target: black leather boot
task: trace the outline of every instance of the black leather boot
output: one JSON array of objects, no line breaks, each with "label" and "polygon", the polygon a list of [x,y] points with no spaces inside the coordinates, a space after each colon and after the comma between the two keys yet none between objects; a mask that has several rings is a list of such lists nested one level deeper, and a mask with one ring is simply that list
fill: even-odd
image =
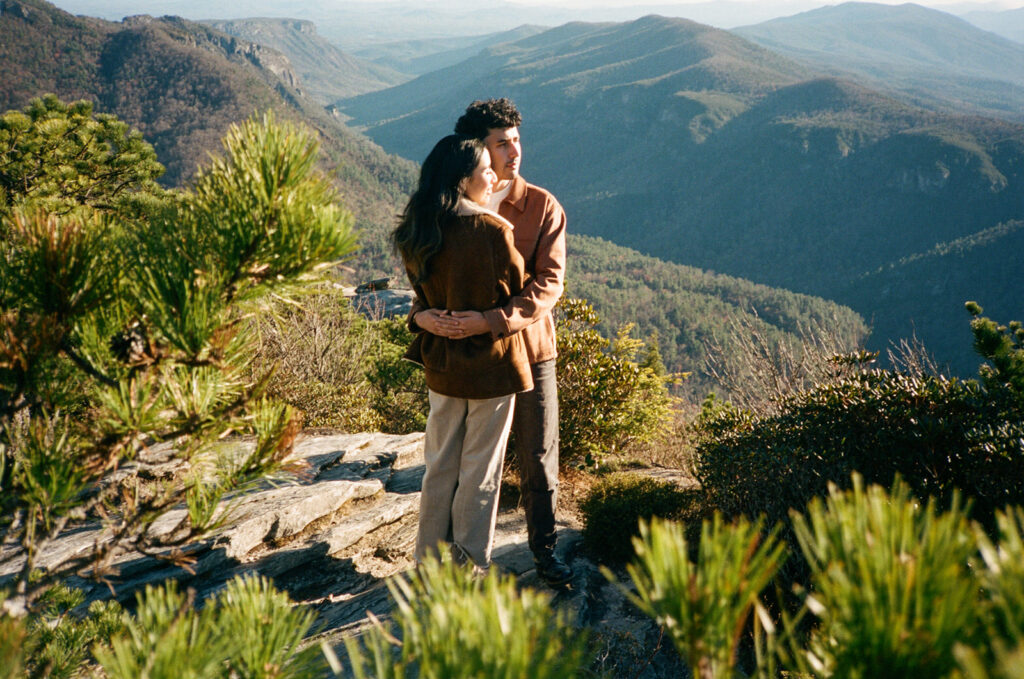
[{"label": "black leather boot", "polygon": [[568,584],[572,579],[574,575],[572,568],[557,557],[553,551],[535,555],[534,559],[538,575],[543,580],[552,588],[561,588]]}]

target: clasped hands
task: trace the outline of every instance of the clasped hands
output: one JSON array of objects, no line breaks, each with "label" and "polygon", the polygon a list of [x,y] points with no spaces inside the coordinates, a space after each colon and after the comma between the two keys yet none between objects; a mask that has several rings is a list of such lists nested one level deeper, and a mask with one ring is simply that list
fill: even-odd
[{"label": "clasped hands", "polygon": [[432,334],[455,339],[461,339],[475,335],[489,333],[491,328],[480,311],[452,311],[433,309],[426,309],[416,313],[414,320],[419,327]]}]

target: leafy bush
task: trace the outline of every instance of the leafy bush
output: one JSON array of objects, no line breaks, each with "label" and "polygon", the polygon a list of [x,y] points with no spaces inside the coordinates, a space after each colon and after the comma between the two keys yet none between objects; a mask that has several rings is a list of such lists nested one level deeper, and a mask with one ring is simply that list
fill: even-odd
[{"label": "leafy bush", "polygon": [[640,520],[648,521],[655,517],[666,519],[679,519],[690,505],[692,493],[679,489],[675,484],[635,473],[616,473],[598,481],[587,493],[579,507],[584,526],[582,534],[584,543],[599,559],[611,563],[622,563],[633,556],[633,538],[639,535]]},{"label": "leafy bush", "polygon": [[958,644],[976,648],[988,643],[981,625],[987,604],[979,599],[979,584],[972,575],[970,561],[978,552],[965,513],[956,498],[947,512],[939,512],[934,501],[922,506],[905,486],[898,482],[889,493],[878,485],[865,489],[861,477],[854,477],[852,490],[842,493],[833,484],[826,501],[816,498],[808,506],[805,514],[796,514],[793,521],[800,548],[812,571],[806,607],[815,619],[814,629],[799,651],[794,653],[795,669],[811,670],[814,676],[871,677],[884,667],[887,678],[947,677],[958,666],[953,652]]},{"label": "leafy bush", "polygon": [[559,398],[560,460],[562,464],[592,464],[601,456],[621,449],[632,441],[650,441],[670,425],[672,400],[666,385],[674,378],[659,376],[656,364],[641,365],[637,359],[646,343],[630,337],[631,325],[622,326],[613,340],[606,339],[595,329],[600,320],[591,306],[583,300],[562,298],[557,307],[557,375]]},{"label": "leafy bush", "polygon": [[250,320],[259,343],[252,364],[253,379],[258,380],[268,376],[267,391],[269,396],[290,405],[303,414],[303,424],[308,427],[328,427],[346,431],[376,431],[382,428],[384,417],[374,406],[374,388],[368,377],[374,355],[381,352],[381,333],[377,324],[356,313],[340,288],[328,284],[294,301],[276,301]]},{"label": "leafy bush", "polygon": [[378,622],[360,638],[346,638],[346,650],[356,678],[395,679],[417,676],[423,679],[476,679],[480,677],[532,677],[538,679],[578,676],[587,665],[585,634],[574,628],[563,610],[552,611],[549,595],[532,589],[518,590],[514,578],[499,577],[495,569],[480,579],[470,569],[454,565],[449,558],[442,562],[429,558],[413,572],[390,579],[387,585],[396,604],[394,615],[394,634]]},{"label": "leafy bush", "polygon": [[[934,496],[948,503],[957,487],[972,499],[976,517],[988,522],[997,508],[1024,502],[1024,400],[1013,384],[1020,368],[1005,360],[983,373],[984,383],[880,369],[861,369],[784,399],[775,415],[757,416],[723,403],[710,401],[697,421],[697,476],[715,506],[729,515],[766,513],[770,521],[785,519],[790,507],[803,507],[811,498],[825,496],[829,482],[847,486],[854,470],[862,474],[866,482],[888,486],[898,473],[918,497]],[[991,361],[1007,347],[1003,341],[991,343],[992,334],[1001,335],[997,325],[976,321],[972,324],[981,348]]]},{"label": "leafy bush", "polygon": [[[716,514],[713,521],[703,523],[696,560],[692,561],[682,525],[656,520],[640,523],[640,537],[634,541],[637,558],[627,569],[636,588],[636,595],[625,590],[632,601],[665,628],[680,655],[685,658],[694,675],[703,679],[733,677],[743,631],[755,608],[762,619],[768,615],[759,598],[786,557],[786,545],[777,540],[776,531],[763,535],[761,523],[751,523],[743,519],[729,526]],[[607,577],[614,579],[610,572],[605,571]]]},{"label": "leafy bush", "polygon": [[395,319],[384,319],[376,323],[379,337],[376,353],[368,369],[368,378],[372,386],[371,403],[374,410],[381,418],[382,430],[388,433],[402,434],[425,430],[427,415],[429,410],[428,393],[422,369],[417,365],[401,358],[414,337],[403,321]]},{"label": "leafy bush", "polygon": [[149,586],[138,598],[137,612],[126,621],[127,633],[114,639],[109,649],[102,649],[96,654],[109,679],[308,679],[324,676],[327,664],[316,646],[301,649],[300,644],[312,625],[316,613],[295,607],[286,595],[277,591],[266,578],[236,578],[197,612],[189,595],[179,592],[174,581],[159,587]]}]

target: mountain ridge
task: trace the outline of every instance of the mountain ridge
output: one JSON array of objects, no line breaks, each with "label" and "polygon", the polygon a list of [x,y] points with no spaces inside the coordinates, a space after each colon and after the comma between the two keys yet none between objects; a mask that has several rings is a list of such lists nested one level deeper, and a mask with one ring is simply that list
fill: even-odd
[{"label": "mountain ridge", "polygon": [[323,105],[345,96],[352,96],[399,84],[409,77],[385,66],[364,60],[344,52],[318,34],[314,23],[308,20],[265,18],[250,18],[231,20],[210,20],[199,22],[225,33],[272,48],[286,55],[311,96]]},{"label": "mountain ridge", "polygon": [[[321,165],[339,188],[342,202],[356,213],[363,249],[357,260],[349,263],[360,280],[389,275],[405,280],[388,243],[388,234],[416,176],[413,163],[390,156],[340,123],[261,63],[272,60],[281,74],[291,64],[280,53],[180,18],[138,16],[118,23],[72,17],[39,0],[24,0],[23,9],[40,24],[34,28],[21,14],[0,14],[0,32],[23,37],[25,48],[6,42],[0,46],[0,71],[13,77],[0,83],[0,101],[9,109],[51,90],[65,99],[86,97],[97,102],[96,111],[112,112],[158,141],[161,161],[179,168],[205,159],[204,154],[215,148],[225,126],[251,116],[259,101],[282,116],[312,126],[321,138],[323,156]],[[694,338],[707,337],[727,320],[749,314],[748,303],[764,312],[759,327],[775,338],[795,340],[795,328],[808,319],[836,315],[843,318],[843,333],[853,338],[863,332],[863,322],[851,311],[828,302],[656,261],[618,247],[572,236],[573,261],[580,275],[570,274],[569,284],[588,294],[611,328],[634,321],[642,334],[657,329],[663,341],[662,352],[675,370],[698,369],[703,348]],[[633,270],[659,271],[657,281],[627,282]],[[58,58],[45,58],[31,51],[35,40]],[[187,184],[190,175],[180,168],[169,185]],[[608,285],[607,274],[624,283],[617,288]],[[681,309],[658,308],[657,300]]]},{"label": "mountain ridge", "polygon": [[969,12],[963,15],[964,19],[984,30],[992,32],[1019,43],[1024,44],[1024,7],[1000,11],[988,11],[982,10]]},{"label": "mountain ridge", "polygon": [[545,31],[546,27],[525,24],[510,30],[477,36],[402,41],[378,44],[355,50],[355,55],[399,72],[415,76],[442,69],[460,62],[476,54],[487,46],[518,40]]},{"label": "mountain ridge", "polygon": [[872,88],[909,99],[919,105],[940,110],[962,110],[1024,122],[1024,46],[975,26],[967,21],[944,12],[910,4],[896,6],[859,2],[848,2],[732,30],[736,34],[834,76],[859,78],[870,82]]},{"label": "mountain ridge", "polygon": [[[831,76],[755,45],[734,34],[681,20],[650,16],[627,24],[569,25],[505,46],[443,72],[338,103],[354,124],[389,151],[414,159],[421,158],[429,141],[446,132],[469,100],[509,95],[523,112],[524,175],[557,195],[570,217],[570,229],[671,261],[842,302],[868,318],[881,318],[888,312],[879,300],[853,294],[855,277],[901,258],[1022,217],[1024,188],[1024,126],[1005,120],[930,110],[853,80]],[[1006,281],[980,271],[962,291],[967,298],[1004,297]],[[944,324],[962,323],[960,304],[941,313]],[[972,355],[969,343],[944,360],[961,365]],[[877,326],[913,331],[913,324],[884,321]],[[870,343],[880,349],[899,336],[875,336]],[[1020,308],[1003,310],[1015,317],[1024,316]]]}]

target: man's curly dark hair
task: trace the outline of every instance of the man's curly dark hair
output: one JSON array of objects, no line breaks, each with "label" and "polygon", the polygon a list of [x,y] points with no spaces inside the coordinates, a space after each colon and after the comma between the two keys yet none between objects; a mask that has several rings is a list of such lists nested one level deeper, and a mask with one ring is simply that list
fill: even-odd
[{"label": "man's curly dark hair", "polygon": [[509,98],[504,97],[496,99],[480,100],[472,102],[467,108],[464,114],[457,120],[454,130],[456,134],[483,139],[487,137],[490,129],[505,129],[513,127],[519,127],[522,123],[522,117],[515,105]]}]

